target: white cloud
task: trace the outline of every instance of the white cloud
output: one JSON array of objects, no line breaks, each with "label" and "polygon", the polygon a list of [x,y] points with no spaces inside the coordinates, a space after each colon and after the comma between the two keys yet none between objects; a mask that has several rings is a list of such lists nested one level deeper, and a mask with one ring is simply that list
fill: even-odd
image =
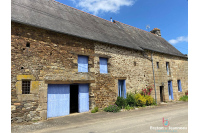
[{"label": "white cloud", "polygon": [[173,44],[173,45],[178,43],[181,42],[188,42],[188,37],[181,36],[179,37],[175,38],[177,39],[173,39],[169,40],[169,43]]},{"label": "white cloud", "polygon": [[109,12],[117,13],[120,9],[121,6],[132,6],[135,2],[137,0],[70,0],[73,1],[77,6],[78,7],[82,8],[82,10],[92,13],[95,15],[100,14],[98,13]]}]

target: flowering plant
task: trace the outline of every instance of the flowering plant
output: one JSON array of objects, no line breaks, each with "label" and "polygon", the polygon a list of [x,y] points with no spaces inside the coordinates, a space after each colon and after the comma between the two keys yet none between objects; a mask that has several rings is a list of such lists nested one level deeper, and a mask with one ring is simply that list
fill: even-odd
[{"label": "flowering plant", "polygon": [[140,94],[145,96],[146,95],[151,95],[151,93],[153,89],[154,85],[152,86],[147,86],[144,90],[143,88]]},{"label": "flowering plant", "polygon": [[189,96],[188,95],[188,89],[185,93],[185,95]]}]

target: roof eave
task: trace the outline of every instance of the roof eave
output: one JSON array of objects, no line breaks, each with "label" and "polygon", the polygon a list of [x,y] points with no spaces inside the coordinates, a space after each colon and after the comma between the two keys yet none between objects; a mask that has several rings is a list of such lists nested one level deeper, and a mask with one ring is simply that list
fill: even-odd
[{"label": "roof eave", "polygon": [[188,59],[188,57],[183,55],[182,56],[180,55],[167,53],[154,50],[140,47],[141,48],[144,50],[149,50],[150,51],[159,53],[164,54],[175,56],[184,58]]}]

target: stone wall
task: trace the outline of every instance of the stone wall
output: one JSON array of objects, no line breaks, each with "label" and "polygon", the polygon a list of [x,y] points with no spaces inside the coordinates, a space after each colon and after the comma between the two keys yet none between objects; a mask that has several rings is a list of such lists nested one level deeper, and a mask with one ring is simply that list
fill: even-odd
[{"label": "stone wall", "polygon": [[[109,87],[111,92],[104,93],[99,96],[99,97],[103,97],[103,95],[105,95],[104,102],[103,100],[100,107],[104,107],[110,104],[114,104],[117,98],[118,94],[118,80],[126,80],[126,88],[127,92],[133,92],[137,91],[137,92],[143,88],[149,85],[153,85],[153,77],[151,61],[147,60],[143,55],[141,51],[136,51],[131,49],[115,46],[105,44],[95,43],[95,53],[97,54],[106,55],[109,57],[108,60],[108,74],[101,74],[100,75],[98,61],[99,63],[99,58],[94,58],[95,76],[97,76],[95,82],[96,80],[97,87],[96,89],[103,92],[108,89]],[[108,94],[109,98],[105,98]]]},{"label": "stone wall", "polygon": [[[89,83],[89,102],[90,110],[96,106],[102,108],[114,103],[118,95],[118,80],[126,80],[126,84],[127,92],[132,92],[139,91],[146,86],[154,84],[152,66],[152,62],[145,57],[144,57],[142,52],[118,46],[110,45],[62,34],[12,22],[11,33],[11,116],[13,122],[31,121],[36,120],[46,119],[47,115],[47,94],[48,84],[62,84],[85,83]],[[178,100],[181,95],[188,89],[187,66],[187,59],[169,55],[157,53],[153,53],[155,73],[157,97],[159,102],[160,96],[159,87],[163,85],[164,87],[165,100],[168,101],[168,89],[167,82],[172,79],[175,100]],[[78,55],[85,55],[89,57],[89,73],[82,73],[78,72],[78,65],[77,63]],[[99,69],[99,57],[103,57],[108,58],[108,74],[101,74]],[[22,94],[21,86],[24,79],[31,80],[31,94]],[[183,92],[177,92],[177,79],[181,80]],[[170,62],[170,76],[167,75],[166,68],[166,62]],[[151,57],[151,51],[146,51],[146,56]],[[160,67],[158,70],[155,63],[159,61]],[[155,95],[154,90],[151,96]],[[30,47],[25,45],[30,44]]]},{"label": "stone wall", "polygon": [[[95,43],[95,53],[109,56],[108,61],[108,67],[109,73],[105,75],[106,74],[99,74],[99,71],[98,58],[94,58],[95,60],[95,73],[100,78],[105,80],[95,80],[98,85],[96,89],[102,90],[106,90],[106,84],[108,80],[110,81],[109,83],[112,87],[113,93],[116,93],[112,97],[108,97],[112,100],[108,100],[113,104],[117,97],[118,93],[118,80],[122,79],[126,79],[126,86],[127,92],[138,92],[149,85],[153,86],[154,84],[153,75],[152,62],[150,61],[151,57],[151,51],[145,51],[145,55],[149,58],[144,57],[142,52],[124,48],[116,46],[113,46],[105,44]],[[175,56],[158,53],[153,52],[153,62],[154,66],[155,78],[156,91],[157,101],[160,102],[160,86],[164,86],[164,97],[165,101],[169,101],[168,86],[168,81],[172,80],[174,100],[179,100],[180,96],[184,95],[185,91],[188,90],[188,63],[187,59]],[[181,80],[182,92],[178,92],[177,80]],[[166,62],[169,62],[170,66],[170,76],[167,75],[166,66]],[[102,106],[107,106],[107,99],[102,100]],[[155,99],[155,90],[152,91],[152,95]],[[157,62],[159,62],[159,70],[157,67]]]},{"label": "stone wall", "polygon": [[[159,102],[160,100],[160,86],[164,85],[164,90],[165,100],[167,101],[169,100],[168,87],[168,81],[172,80],[173,90],[174,100],[179,100],[179,98],[185,94],[186,90],[188,90],[188,62],[186,58],[182,58],[180,57],[163,54],[158,53],[154,53],[153,56],[154,60],[155,76],[156,85],[157,93],[157,98]],[[182,92],[178,92],[178,89],[177,80],[181,80]],[[166,62],[169,62],[170,75],[167,75],[166,66]],[[159,68],[157,68],[157,66],[156,62],[159,62]],[[154,94],[155,96],[155,93]]]},{"label": "stone wall", "polygon": [[[92,41],[81,39],[74,37],[49,31],[20,24],[12,22],[11,41],[11,113],[12,121],[16,121],[18,122],[34,120],[46,119],[47,103],[47,92],[48,84],[58,83],[62,84],[83,83],[93,83],[95,79],[94,74],[94,46]],[[78,72],[78,65],[77,63],[78,55],[85,55],[89,57],[89,73],[82,73]],[[22,89],[21,85],[23,79],[31,80],[30,94],[22,94]],[[29,43],[31,47],[26,47],[27,43]],[[89,98],[94,99],[94,95]],[[92,84],[90,88],[92,90]],[[92,104],[93,102],[89,102]]]}]

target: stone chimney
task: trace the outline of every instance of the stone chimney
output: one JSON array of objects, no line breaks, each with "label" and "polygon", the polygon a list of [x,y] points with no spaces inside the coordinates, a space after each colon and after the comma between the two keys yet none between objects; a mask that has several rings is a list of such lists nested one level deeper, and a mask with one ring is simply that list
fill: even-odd
[{"label": "stone chimney", "polygon": [[156,28],[154,28],[154,29],[150,31],[152,33],[158,36],[161,36],[160,29]]}]

